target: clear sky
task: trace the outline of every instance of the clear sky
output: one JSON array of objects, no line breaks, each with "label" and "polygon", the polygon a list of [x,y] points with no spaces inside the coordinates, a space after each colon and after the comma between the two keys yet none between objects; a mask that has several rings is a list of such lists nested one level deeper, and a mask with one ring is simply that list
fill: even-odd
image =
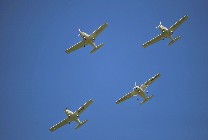
[{"label": "clear sky", "polygon": [[[208,55],[207,36],[208,28],[207,7],[208,3],[204,0],[159,0],[131,0],[125,1],[101,0],[44,0],[21,0],[17,1],[7,0],[0,0],[0,113],[0,140],[20,140],[24,139],[35,140],[39,139],[50,140],[80,140],[84,139],[95,140],[118,140],[185,140],[208,140]],[[66,49],[82,39],[78,35],[78,28],[90,34],[106,21],[109,25],[96,40],[96,44],[105,43],[102,48],[94,54],[90,54],[92,47],[88,46],[70,54],[65,54]],[[132,90],[135,81],[139,85],[157,73],[161,73],[161,77],[148,87],[149,95],[156,95],[150,101],[141,106],[136,97],[116,106],[115,101],[125,94]],[[166,39],[144,49],[142,44],[159,34],[159,30],[155,28],[161,20],[164,26],[169,27],[185,15],[189,15],[189,19],[173,33],[174,38],[181,34],[182,38],[170,47],[166,46],[170,40]],[[75,122],[65,126],[52,133],[48,129],[66,117],[63,111],[66,106],[73,111],[74,111],[91,98],[95,102],[80,116],[80,120],[90,120],[78,130],[73,129],[77,125]]]}]

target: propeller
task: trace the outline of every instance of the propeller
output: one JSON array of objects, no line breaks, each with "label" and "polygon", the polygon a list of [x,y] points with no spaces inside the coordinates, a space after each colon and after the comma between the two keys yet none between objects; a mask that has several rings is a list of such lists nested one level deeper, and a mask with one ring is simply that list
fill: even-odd
[{"label": "propeller", "polygon": [[160,27],[162,25],[160,20],[160,23],[156,28]]},{"label": "propeller", "polygon": [[135,81],[135,85],[136,87],[136,83]]},{"label": "propeller", "polygon": [[[79,32],[78,36],[79,38],[80,34]],[[81,32],[80,28],[79,31],[80,33]]]},{"label": "propeller", "polygon": [[64,111],[68,109],[68,108],[67,106],[64,110]]}]

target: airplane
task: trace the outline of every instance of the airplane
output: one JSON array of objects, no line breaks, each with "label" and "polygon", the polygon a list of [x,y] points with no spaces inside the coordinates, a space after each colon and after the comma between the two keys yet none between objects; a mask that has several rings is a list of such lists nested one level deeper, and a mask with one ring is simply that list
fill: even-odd
[{"label": "airplane", "polygon": [[134,85],[133,91],[130,92],[125,95],[116,101],[116,104],[118,104],[134,96],[141,96],[144,100],[139,104],[141,105],[148,101],[149,100],[153,97],[155,96],[153,95],[152,95],[148,97],[146,96],[145,92],[148,93],[148,91],[145,91],[147,87],[151,84],[157,79],[161,76],[160,75],[159,73],[153,76],[153,77],[148,80],[143,84],[141,86],[137,86],[135,81],[135,87]]},{"label": "airplane", "polygon": [[149,41],[143,44],[142,46],[145,48],[163,39],[164,40],[166,38],[170,38],[171,40],[171,42],[169,42],[168,46],[170,46],[174,43],[179,39],[182,37],[180,36],[179,36],[175,38],[172,37],[173,32],[184,22],[188,19],[188,16],[186,15],[180,19],[174,24],[169,28],[166,27],[161,24],[161,21],[160,24],[155,28],[159,28],[162,33],[155,37]]},{"label": "airplane", "polygon": [[66,50],[65,52],[68,54],[76,50],[82,48],[80,47],[84,47],[88,44],[92,46],[93,46],[93,50],[90,53],[92,54],[93,53],[102,47],[105,44],[101,43],[100,45],[96,46],[96,44],[94,42],[95,38],[108,26],[108,23],[105,23],[102,25],[90,35],[86,34],[88,33],[82,32],[79,28],[79,32],[78,36],[81,36],[83,40],[74,45]]},{"label": "airplane", "polygon": [[63,126],[67,124],[70,124],[70,122],[74,121],[78,123],[78,125],[74,128],[77,129],[86,123],[89,120],[85,120],[81,122],[78,118],[81,113],[91,104],[93,103],[93,100],[91,99],[88,101],[77,110],[74,112],[70,111],[67,107],[64,111],[67,116],[67,118],[66,118],[53,126],[49,129],[52,132]]}]

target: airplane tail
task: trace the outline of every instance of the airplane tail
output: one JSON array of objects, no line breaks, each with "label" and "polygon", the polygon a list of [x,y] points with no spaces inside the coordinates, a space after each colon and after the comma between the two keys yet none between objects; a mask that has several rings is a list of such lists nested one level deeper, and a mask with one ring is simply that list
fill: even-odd
[{"label": "airplane tail", "polygon": [[94,48],[90,53],[92,54],[93,53],[102,47],[104,44],[103,43],[99,45]]},{"label": "airplane tail", "polygon": [[179,39],[182,37],[180,36],[179,36],[175,38],[167,45],[170,46],[174,43]]},{"label": "airplane tail", "polygon": [[140,104],[141,105],[148,101],[149,100],[153,97],[155,96],[153,95],[150,96],[143,100]]},{"label": "airplane tail", "polygon": [[89,121],[87,120],[85,120],[83,121],[74,128],[77,129],[83,125],[87,122]]}]

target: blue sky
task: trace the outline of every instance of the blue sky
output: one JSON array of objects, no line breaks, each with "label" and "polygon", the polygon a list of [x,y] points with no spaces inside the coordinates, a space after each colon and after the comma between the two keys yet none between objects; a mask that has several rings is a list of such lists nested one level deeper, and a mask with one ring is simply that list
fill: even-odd
[{"label": "blue sky", "polygon": [[[78,1],[74,0],[30,1],[26,0],[14,1],[1,0],[0,5],[0,79],[0,128],[1,132],[0,139],[14,139],[18,140],[27,139],[33,140],[42,139],[58,140],[79,139],[95,139],[104,140],[108,139],[133,140],[141,139],[146,140],[162,140],[166,139],[173,140],[193,139],[208,140],[208,92],[208,77],[207,34],[208,30],[207,7],[206,1],[182,0],[167,0],[155,1],[151,0],[131,1],[107,1],[86,0]],[[90,54],[92,47],[88,46],[68,55],[64,51],[82,39],[77,37],[79,28],[90,34],[104,22],[108,22],[109,26],[96,40],[96,44],[105,43],[102,48],[94,54]],[[141,106],[136,97],[116,106],[115,101],[133,88],[135,81],[139,85],[157,73],[161,73],[161,77],[148,88],[149,94],[156,95],[153,99]],[[184,15],[189,15],[189,19],[173,33],[174,37],[181,35],[181,39],[170,47],[166,46],[170,40],[166,39],[144,49],[141,45],[161,32],[155,28],[161,20],[164,26],[169,27]],[[53,133],[49,132],[50,127],[66,117],[62,109],[69,107],[73,112],[89,99],[93,99],[94,103],[80,116],[80,120],[89,119],[86,124],[78,130],[74,130],[76,122],[59,129]]]}]

